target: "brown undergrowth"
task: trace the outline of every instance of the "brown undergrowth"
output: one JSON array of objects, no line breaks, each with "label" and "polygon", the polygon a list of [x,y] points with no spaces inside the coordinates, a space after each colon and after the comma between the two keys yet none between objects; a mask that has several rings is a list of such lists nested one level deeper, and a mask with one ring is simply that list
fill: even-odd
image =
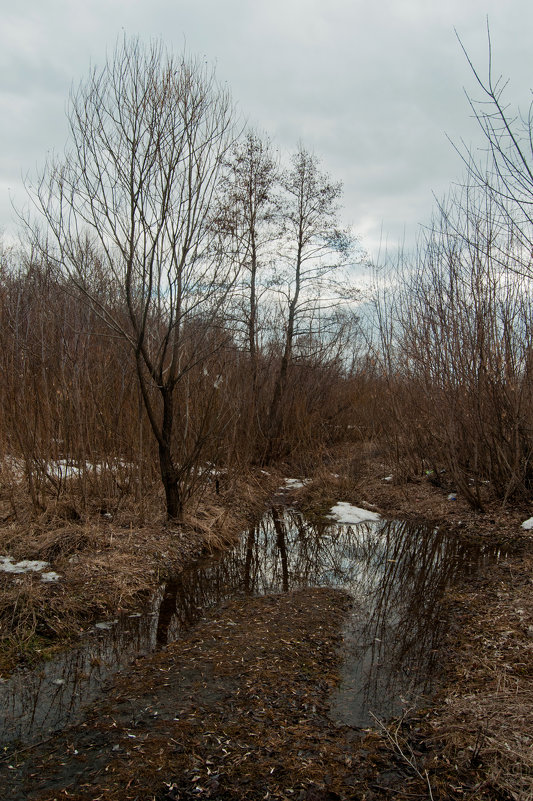
[{"label": "brown undergrowth", "polygon": [[18,517],[7,516],[0,528],[0,555],[12,557],[15,562],[22,560],[40,560],[48,563],[46,569],[58,573],[61,579],[50,583],[41,582],[40,572],[0,573],[0,674],[6,675],[15,665],[32,664],[66,644],[93,622],[125,610],[138,609],[157,585],[167,577],[178,572],[197,558],[232,544],[245,527],[261,515],[268,495],[279,485],[279,478],[249,475],[225,479],[220,494],[208,490],[200,503],[192,506],[181,525],[167,524],[159,497],[144,499],[144,523],[140,523],[139,510],[134,503],[90,510],[72,520],[75,503],[52,504],[39,515],[31,515],[20,501]]},{"label": "brown undergrowth", "polygon": [[297,503],[306,513],[325,513],[340,499],[377,512],[387,517],[408,520],[427,520],[452,530],[460,537],[485,543],[506,544],[513,547],[520,541],[529,541],[529,534],[520,529],[522,522],[533,515],[533,502],[516,505],[503,505],[486,491],[485,510],[481,512],[473,510],[444,473],[437,477],[431,471],[419,475],[401,473],[377,445],[370,443],[353,443],[337,449],[331,454],[326,454],[303,489],[298,492]]},{"label": "brown undergrowth", "polygon": [[449,647],[445,682],[434,709],[428,720],[426,740],[434,752],[435,769],[449,776],[450,785],[465,783],[480,798],[511,798],[517,801],[527,801],[533,798],[533,555],[530,549],[518,557],[507,558],[492,566],[474,582],[456,589],[448,598],[449,612],[455,622],[449,637]]}]

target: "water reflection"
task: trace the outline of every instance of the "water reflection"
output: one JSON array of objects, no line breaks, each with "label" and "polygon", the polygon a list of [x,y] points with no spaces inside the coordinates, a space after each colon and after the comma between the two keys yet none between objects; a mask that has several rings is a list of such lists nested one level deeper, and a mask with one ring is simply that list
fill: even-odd
[{"label": "water reflection", "polygon": [[335,719],[360,727],[370,724],[369,711],[386,718],[428,688],[435,665],[435,650],[442,637],[442,622],[439,617],[439,601],[445,586],[492,554],[467,547],[433,529],[400,522],[383,522],[348,526],[327,523],[312,525],[295,512],[276,507],[255,527],[244,533],[239,544],[231,551],[195,566],[162,586],[143,615],[120,618],[108,631],[93,632],[77,647],[34,672],[22,672],[0,685],[0,734],[3,740],[40,736],[80,717],[80,708],[97,695],[105,679],[136,657],[177,638],[203,615],[225,599],[241,595],[286,591],[300,587],[323,585],[347,588],[354,597],[354,611],[345,630],[345,659],[341,686],[333,699],[332,714]]},{"label": "water reflection", "polygon": [[[95,628],[81,637],[76,647],[64,652],[35,670],[22,670],[0,683],[0,743],[15,739],[27,740],[34,736],[40,736],[78,719],[81,706],[98,695],[106,679],[132,661],[135,656],[147,653],[155,647],[158,615],[156,611],[150,610],[141,615],[125,616],[101,629]],[[152,607],[159,607],[160,596],[153,599]]]},{"label": "water reflection", "polygon": [[347,724],[364,727],[374,724],[371,713],[385,719],[400,713],[403,708],[420,700],[424,694],[429,694],[436,675],[438,647],[442,642],[446,623],[442,618],[441,602],[444,588],[475,569],[485,560],[498,558],[498,551],[469,546],[430,528],[419,527],[414,532],[411,523],[386,523],[365,536],[360,571],[354,583],[346,584],[355,596],[355,610],[345,628],[345,656],[340,687],[333,697],[331,713],[333,718]]}]

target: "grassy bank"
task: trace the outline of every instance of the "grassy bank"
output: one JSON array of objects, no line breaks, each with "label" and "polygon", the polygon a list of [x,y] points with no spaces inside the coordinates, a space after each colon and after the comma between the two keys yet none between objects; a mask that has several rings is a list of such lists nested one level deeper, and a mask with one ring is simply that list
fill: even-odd
[{"label": "grassy bank", "polygon": [[11,558],[14,565],[24,560],[36,560],[47,563],[45,570],[55,572],[60,578],[50,582],[41,581],[41,572],[2,573],[0,587],[0,672],[5,676],[17,665],[33,665],[78,636],[85,627],[123,611],[140,609],[157,585],[170,575],[178,573],[197,558],[233,544],[241,532],[261,515],[268,498],[279,484],[279,478],[251,473],[225,478],[218,494],[213,490],[206,493],[198,504],[192,506],[184,522],[178,526],[166,523],[159,497],[145,498],[143,522],[135,505],[126,503],[112,511],[93,510],[72,520],[71,506],[52,507],[42,514],[7,520],[0,527],[0,554]]}]

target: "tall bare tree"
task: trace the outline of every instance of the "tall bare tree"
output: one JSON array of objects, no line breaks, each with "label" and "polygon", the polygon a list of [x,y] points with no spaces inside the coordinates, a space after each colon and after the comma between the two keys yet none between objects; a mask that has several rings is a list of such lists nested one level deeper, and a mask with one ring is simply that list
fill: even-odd
[{"label": "tall bare tree", "polygon": [[[476,97],[469,93],[467,97],[485,141],[485,155],[484,159],[463,143],[456,148],[467,167],[469,174],[483,191],[491,196],[493,228],[498,221],[496,217],[497,211],[505,230],[502,248],[502,262],[506,268],[533,278],[533,103],[529,99],[526,110],[522,111],[508,102],[505,93],[509,82],[494,71],[490,29],[487,21],[488,64],[485,78],[476,67],[459,37],[459,42],[473,74],[480,96]],[[513,250],[508,249],[508,231],[513,235]],[[494,254],[498,239],[493,239],[489,244]]]},{"label": "tall bare tree", "polygon": [[279,292],[285,317],[281,357],[270,403],[265,461],[269,462],[275,454],[282,424],[281,413],[291,363],[294,355],[295,345],[299,337],[316,336],[319,341],[325,333],[325,320],[332,308],[338,308],[342,295],[352,296],[349,286],[335,281],[335,274],[350,253],[352,244],[350,237],[339,228],[338,214],[342,185],[333,181],[321,170],[318,158],[301,146],[292,158],[291,167],[282,174],[281,182],[284,198],[282,209],[285,230],[283,251],[279,260],[285,264]]},{"label": "tall bare tree", "polygon": [[[200,62],[172,56],[159,42],[145,47],[137,40],[123,40],[102,69],[94,69],[87,80],[71,95],[69,108],[70,140],[65,158],[49,161],[33,189],[33,196],[47,223],[40,242],[59,270],[65,271],[106,323],[129,343],[135,355],[139,386],[157,447],[169,519],[182,516],[187,482],[197,462],[206,434],[204,426],[192,437],[188,404],[178,400],[177,387],[186,375],[212,352],[213,342],[220,346],[220,337],[209,336],[235,279],[235,266],[220,257],[210,216],[223,164],[234,141],[232,104],[228,93],[217,85],[213,72]],[[106,304],[96,286],[102,280],[112,283],[114,302]]]},{"label": "tall bare tree", "polygon": [[243,327],[250,359],[252,399],[252,416],[257,400],[258,360],[261,298],[270,284],[267,269],[271,262],[273,244],[280,234],[278,171],[278,165],[270,140],[250,131],[233,147],[226,179],[222,186],[221,209],[218,221],[221,228],[229,240],[233,257],[241,268],[240,286],[236,295],[238,324]]}]

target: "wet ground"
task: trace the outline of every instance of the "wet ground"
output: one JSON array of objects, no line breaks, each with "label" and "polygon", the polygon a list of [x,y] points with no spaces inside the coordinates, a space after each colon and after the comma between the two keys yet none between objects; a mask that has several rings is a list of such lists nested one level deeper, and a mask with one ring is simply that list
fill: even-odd
[{"label": "wet ground", "polygon": [[[50,664],[37,678],[37,693],[30,693],[33,673],[11,695],[4,686],[5,735],[29,738],[27,743],[7,746],[2,771],[6,798],[148,799],[209,798],[378,798],[400,783],[418,793],[419,778],[362,736],[366,727],[375,723],[374,715],[385,720],[431,695],[439,650],[447,624],[440,605],[443,589],[499,554],[490,550],[465,546],[431,527],[384,522],[355,526],[311,525],[293,511],[276,508],[258,526],[245,534],[237,548],[218,559],[212,559],[167,583],[152,600],[152,608],[139,618],[120,618],[93,632],[92,640],[77,651],[74,662]],[[131,643],[141,652],[164,648],[119,675],[101,694],[95,692],[124,657]],[[77,720],[78,724],[58,734],[49,731]]]},{"label": "wet ground", "polygon": [[97,697],[106,681],[135,658],[182,637],[204,614],[229,598],[254,596],[313,586],[338,587],[351,593],[354,611],[345,625],[341,686],[332,701],[332,715],[341,722],[361,727],[372,725],[374,715],[387,720],[424,693],[430,693],[435,671],[435,656],[445,628],[438,607],[444,588],[460,576],[476,570],[484,560],[498,558],[496,549],[467,546],[431,526],[393,521],[362,523],[356,526],[310,523],[295,511],[274,507],[257,526],[245,533],[237,547],[216,558],[211,558],[173,578],[159,588],[143,613],[126,614],[97,624],[87,632],[79,644],[33,671],[21,671],[0,686],[0,734],[4,742],[16,739],[28,741],[83,718],[83,707]]}]

